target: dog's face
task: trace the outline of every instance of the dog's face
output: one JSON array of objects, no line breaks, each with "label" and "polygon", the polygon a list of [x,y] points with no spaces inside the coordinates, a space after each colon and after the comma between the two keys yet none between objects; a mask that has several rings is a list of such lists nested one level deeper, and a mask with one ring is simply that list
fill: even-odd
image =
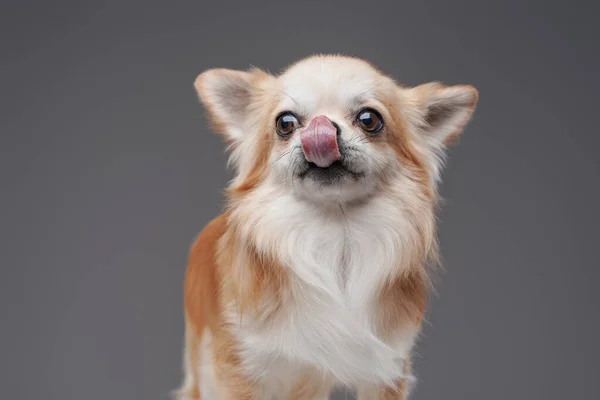
[{"label": "dog's face", "polygon": [[477,91],[471,86],[449,87],[434,83],[408,88],[402,87],[367,63],[358,59],[338,56],[315,56],[297,63],[277,77],[256,69],[248,72],[216,69],[202,73],[196,81],[196,87],[216,129],[225,135],[231,145],[232,159],[238,172],[232,188],[242,193],[260,186],[273,188],[284,194],[291,194],[297,198],[322,204],[347,204],[361,202],[384,191],[411,192],[404,195],[422,196],[435,191],[446,146],[459,133],[468,120],[477,102]]}]

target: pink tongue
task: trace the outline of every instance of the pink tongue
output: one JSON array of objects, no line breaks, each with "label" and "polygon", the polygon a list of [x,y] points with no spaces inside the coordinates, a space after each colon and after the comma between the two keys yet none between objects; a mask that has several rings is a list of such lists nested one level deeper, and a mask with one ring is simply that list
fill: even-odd
[{"label": "pink tongue", "polygon": [[338,147],[337,138],[337,131],[331,120],[325,116],[319,116],[312,119],[308,127],[300,132],[301,144],[306,160],[313,163],[322,168],[328,167],[341,157]]}]

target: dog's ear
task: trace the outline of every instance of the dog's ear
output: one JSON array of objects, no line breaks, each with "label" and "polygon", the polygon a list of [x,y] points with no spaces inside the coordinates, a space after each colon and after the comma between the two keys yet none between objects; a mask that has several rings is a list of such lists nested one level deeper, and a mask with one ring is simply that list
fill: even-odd
[{"label": "dog's ear", "polygon": [[432,144],[445,146],[453,142],[460,134],[472,115],[478,100],[478,91],[472,86],[467,85],[447,86],[437,82],[430,82],[410,89],[413,101],[416,106],[418,119],[417,124],[420,130]]},{"label": "dog's ear", "polygon": [[410,102],[409,117],[411,124],[426,147],[432,159],[432,167],[438,175],[444,159],[446,148],[458,138],[471,117],[478,101],[478,91],[473,86],[467,85],[446,86],[438,82],[431,82],[414,87],[404,91]]},{"label": "dog's ear", "polygon": [[233,143],[242,140],[247,133],[249,112],[250,114],[253,102],[255,102],[260,90],[259,85],[263,80],[272,76],[257,68],[247,71],[242,71],[219,68],[204,71],[196,78],[194,85],[199,98],[205,107],[214,130],[225,136],[227,141]]}]

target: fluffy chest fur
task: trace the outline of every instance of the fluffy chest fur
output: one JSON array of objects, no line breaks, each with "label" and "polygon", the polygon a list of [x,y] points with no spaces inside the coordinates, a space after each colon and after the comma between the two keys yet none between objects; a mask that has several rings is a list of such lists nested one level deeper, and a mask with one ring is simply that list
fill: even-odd
[{"label": "fluffy chest fur", "polygon": [[[373,199],[369,204],[345,208],[340,207],[318,208],[279,195],[244,217],[245,224],[240,225],[242,235],[254,238],[254,246],[275,257],[288,276],[288,285],[282,289],[281,306],[267,319],[240,314],[234,300],[230,305],[228,314],[233,332],[243,347],[243,364],[253,376],[270,376],[275,378],[281,373],[287,374],[306,366],[330,372],[334,379],[346,384],[354,384],[361,381],[377,381],[392,382],[403,377],[405,360],[417,334],[418,324],[399,303],[407,304],[414,300],[408,297],[402,300],[402,286],[393,283],[410,273],[413,250],[409,249],[415,230],[406,211],[397,205],[390,207],[392,200],[384,197]],[[272,308],[272,298],[266,297],[258,307]],[[384,321],[392,321],[396,323],[392,332],[387,331]],[[270,197],[260,192],[256,198],[264,199]],[[383,294],[387,291],[396,292],[390,297]],[[239,270],[248,265],[238,265]]]}]

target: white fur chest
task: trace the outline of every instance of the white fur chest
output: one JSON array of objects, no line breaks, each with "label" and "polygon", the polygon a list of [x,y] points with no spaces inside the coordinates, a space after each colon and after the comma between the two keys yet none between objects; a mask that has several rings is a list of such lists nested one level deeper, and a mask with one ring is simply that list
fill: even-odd
[{"label": "white fur chest", "polygon": [[344,212],[333,210],[328,212],[285,199],[273,200],[267,215],[265,205],[253,222],[257,232],[262,232],[256,239],[257,245],[265,249],[272,249],[290,270],[293,283],[292,293],[279,314],[266,325],[244,318],[242,325],[232,306],[231,321],[238,321],[234,332],[244,347],[243,359],[249,372],[254,375],[272,377],[280,383],[278,376],[297,376],[298,368],[305,365],[328,371],[341,383],[351,384],[365,380],[391,382],[403,376],[402,361],[411,347],[418,328],[408,324],[404,332],[398,332],[398,340],[393,343],[385,343],[378,338],[371,320],[376,306],[375,298],[379,284],[401,265],[402,249],[407,232],[403,232],[408,226],[401,210],[383,213],[376,210],[390,210],[389,204]]}]

